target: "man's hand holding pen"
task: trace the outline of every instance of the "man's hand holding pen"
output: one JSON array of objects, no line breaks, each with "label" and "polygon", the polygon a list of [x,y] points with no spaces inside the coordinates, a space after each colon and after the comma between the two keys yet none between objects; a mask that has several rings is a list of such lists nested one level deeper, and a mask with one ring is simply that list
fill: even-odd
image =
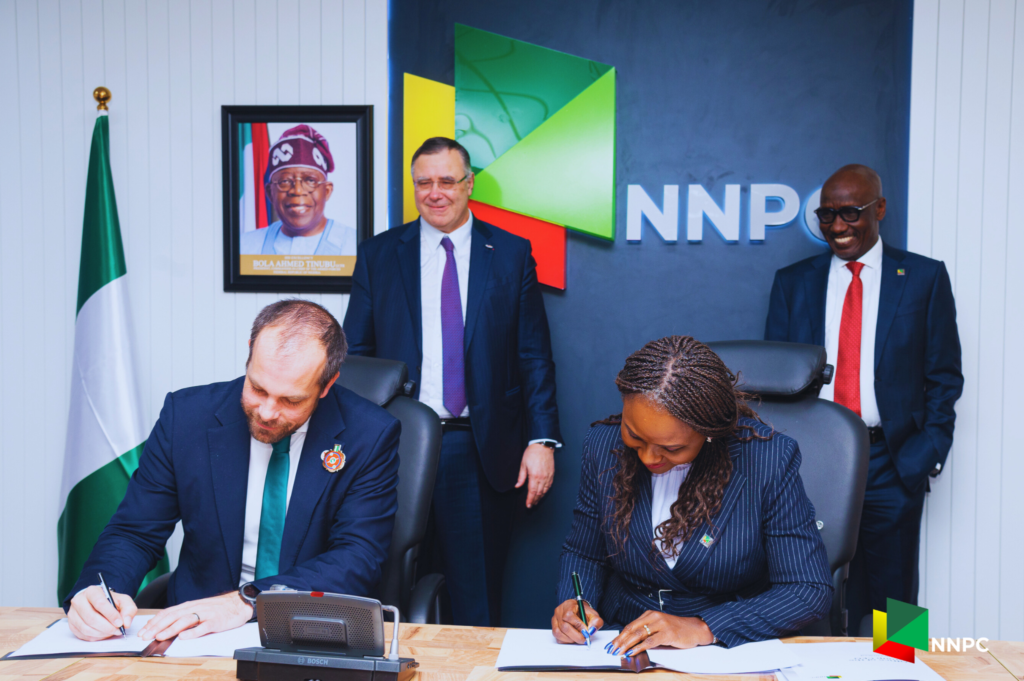
[{"label": "man's hand holding pen", "polygon": [[119,627],[129,628],[137,612],[137,608],[131,597],[111,591],[111,596],[116,604],[116,608],[107,599],[101,586],[95,585],[82,590],[72,599],[68,614],[68,623],[72,633],[80,639],[88,641],[99,641],[120,634]]}]

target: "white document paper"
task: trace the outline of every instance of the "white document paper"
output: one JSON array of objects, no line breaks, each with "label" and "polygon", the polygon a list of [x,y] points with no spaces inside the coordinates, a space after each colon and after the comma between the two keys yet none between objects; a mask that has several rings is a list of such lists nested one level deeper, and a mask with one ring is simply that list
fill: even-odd
[{"label": "white document paper", "polygon": [[749,643],[727,649],[719,646],[704,646],[691,649],[657,648],[647,652],[652,661],[675,671],[697,674],[735,674],[765,672],[785,669],[801,663],[801,659],[792,645],[784,644],[778,639]]},{"label": "white document paper", "polygon": [[[660,648],[647,651],[651,661],[675,671],[708,674],[734,674],[772,671],[800,664],[801,660],[796,653],[776,639],[726,649],[718,646],[706,646],[684,650],[668,648]],[[583,645],[559,644],[549,630],[531,630],[509,629],[503,641],[496,667],[558,667],[621,668],[621,657],[604,652],[604,646],[618,635],[618,631],[598,631],[594,636],[590,647]]]},{"label": "white document paper", "polygon": [[617,669],[621,667],[620,656],[605,653],[604,646],[618,635],[618,631],[597,631],[593,637],[591,646],[558,644],[550,630],[509,629],[506,633],[496,664],[496,668],[511,667],[611,667]]},{"label": "white document paper", "polygon": [[118,635],[101,641],[91,642],[80,640],[70,630],[67,619],[61,619],[13,653],[11,657],[34,655],[64,655],[130,652],[141,652],[152,642],[139,638],[137,634],[153,616],[135,616],[125,638]]},{"label": "white document paper", "polygon": [[828,643],[788,644],[786,648],[793,648],[803,662],[798,666],[782,670],[784,681],[823,681],[830,677],[841,677],[842,681],[874,681],[880,679],[895,679],[911,681],[943,681],[939,675],[918,658],[914,664],[875,653],[870,642]]},{"label": "white document paper", "polygon": [[253,621],[238,628],[223,632],[205,635],[196,639],[184,640],[176,638],[164,655],[167,657],[232,657],[236,649],[261,646],[258,624]]},{"label": "white document paper", "polygon": [[[71,632],[66,618],[58,621],[12,654],[10,658],[32,655],[63,655],[72,656],[85,654],[140,653],[153,641],[139,638],[137,634],[153,616],[145,615],[134,618],[126,637],[116,636],[98,642],[89,642],[79,639]],[[261,646],[257,622],[252,622],[230,631],[213,634],[190,640],[175,639],[166,652],[166,657],[232,657],[236,649]]]}]

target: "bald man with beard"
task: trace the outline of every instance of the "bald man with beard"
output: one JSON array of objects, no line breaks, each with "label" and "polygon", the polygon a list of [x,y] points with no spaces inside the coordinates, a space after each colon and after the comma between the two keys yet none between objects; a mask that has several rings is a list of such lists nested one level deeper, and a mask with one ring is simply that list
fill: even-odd
[{"label": "bald man with beard", "polygon": [[918,601],[920,527],[928,477],[937,475],[944,465],[952,443],[956,402],[962,393],[961,352],[951,283],[944,263],[882,243],[878,226],[887,214],[881,179],[875,171],[863,165],[847,165],[835,172],[823,185],[817,217],[830,251],[777,271],[772,289],[764,339],[822,345],[836,370],[833,383],[822,387],[819,397],[844,405],[863,419],[869,430],[871,446],[869,473],[856,554],[851,564],[848,594],[850,628],[854,634],[873,609],[886,610],[887,597],[914,604]]}]

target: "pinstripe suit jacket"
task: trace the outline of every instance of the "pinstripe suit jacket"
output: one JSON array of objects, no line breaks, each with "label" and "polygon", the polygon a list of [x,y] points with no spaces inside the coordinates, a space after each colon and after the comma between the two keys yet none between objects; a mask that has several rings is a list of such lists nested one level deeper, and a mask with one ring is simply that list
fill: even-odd
[{"label": "pinstripe suit jacket", "polygon": [[[725,646],[780,637],[828,615],[833,589],[825,548],[814,523],[814,508],[807,497],[799,473],[801,457],[796,440],[776,432],[769,441],[730,439],[729,446],[734,468],[712,528],[704,522],[681,547],[677,562],[671,570],[660,554],[651,551],[653,539],[650,474],[644,470],[626,544],[615,556],[609,529],[614,507],[612,481],[619,464],[613,450],[623,446],[618,426],[598,425],[590,429],[584,443],[580,488],[572,528],[563,546],[558,591],[558,603],[574,597],[570,574],[579,572],[585,595],[609,625],[626,625],[647,610],[659,610],[659,589],[664,611],[677,616],[700,616]],[[740,420],[766,436],[771,429],[751,419]],[[707,534],[714,540],[708,549],[699,541]]]}]

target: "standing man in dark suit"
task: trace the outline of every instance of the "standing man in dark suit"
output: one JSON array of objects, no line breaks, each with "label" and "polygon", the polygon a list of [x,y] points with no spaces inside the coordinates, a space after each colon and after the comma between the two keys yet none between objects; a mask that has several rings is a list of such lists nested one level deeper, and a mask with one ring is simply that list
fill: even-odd
[{"label": "standing man in dark suit", "polygon": [[765,339],[822,345],[837,369],[832,384],[823,387],[819,396],[846,406],[863,418],[869,429],[871,448],[869,474],[856,555],[851,565],[849,602],[851,629],[874,609],[885,610],[886,597],[917,604],[920,528],[927,478],[942,469],[952,442],[956,402],[962,392],[961,355],[951,283],[944,263],[882,244],[878,227],[887,210],[879,175],[865,165],[847,165],[831,176],[822,187],[820,208],[816,210],[822,232],[833,252],[804,260],[776,272],[765,333]]},{"label": "standing man in dark suit", "polygon": [[[305,591],[323,591],[368,596],[376,589],[389,548],[397,504],[399,422],[380,407],[335,384],[346,350],[345,336],[337,320],[318,304],[288,299],[266,306],[253,323],[245,376],[226,383],[189,388],[169,394],[121,504],[94,547],[79,580],[64,602],[71,630],[81,639],[98,640],[117,634],[119,626],[129,627],[137,608],[132,599],[145,575],[155,566],[178,519],[185,533],[178,565],[167,587],[168,608],[149,621],[138,634],[146,639],[192,638],[237,627],[254,618],[257,593],[278,584]],[[102,573],[120,608],[116,611],[105,599],[96,573]]]},{"label": "standing man in dark suit", "polygon": [[434,523],[456,624],[495,626],[500,624],[501,586],[510,538],[513,512],[519,496],[513,490],[528,485],[526,507],[534,506],[553,484],[555,448],[561,446],[548,324],[529,242],[474,218],[468,204],[474,181],[468,152],[454,140],[438,137],[427,140],[414,154],[411,168],[419,219],[374,237],[359,246],[350,301],[344,323],[352,353],[405,361],[418,390],[418,399],[434,409],[443,421],[443,443],[434,494]]}]

